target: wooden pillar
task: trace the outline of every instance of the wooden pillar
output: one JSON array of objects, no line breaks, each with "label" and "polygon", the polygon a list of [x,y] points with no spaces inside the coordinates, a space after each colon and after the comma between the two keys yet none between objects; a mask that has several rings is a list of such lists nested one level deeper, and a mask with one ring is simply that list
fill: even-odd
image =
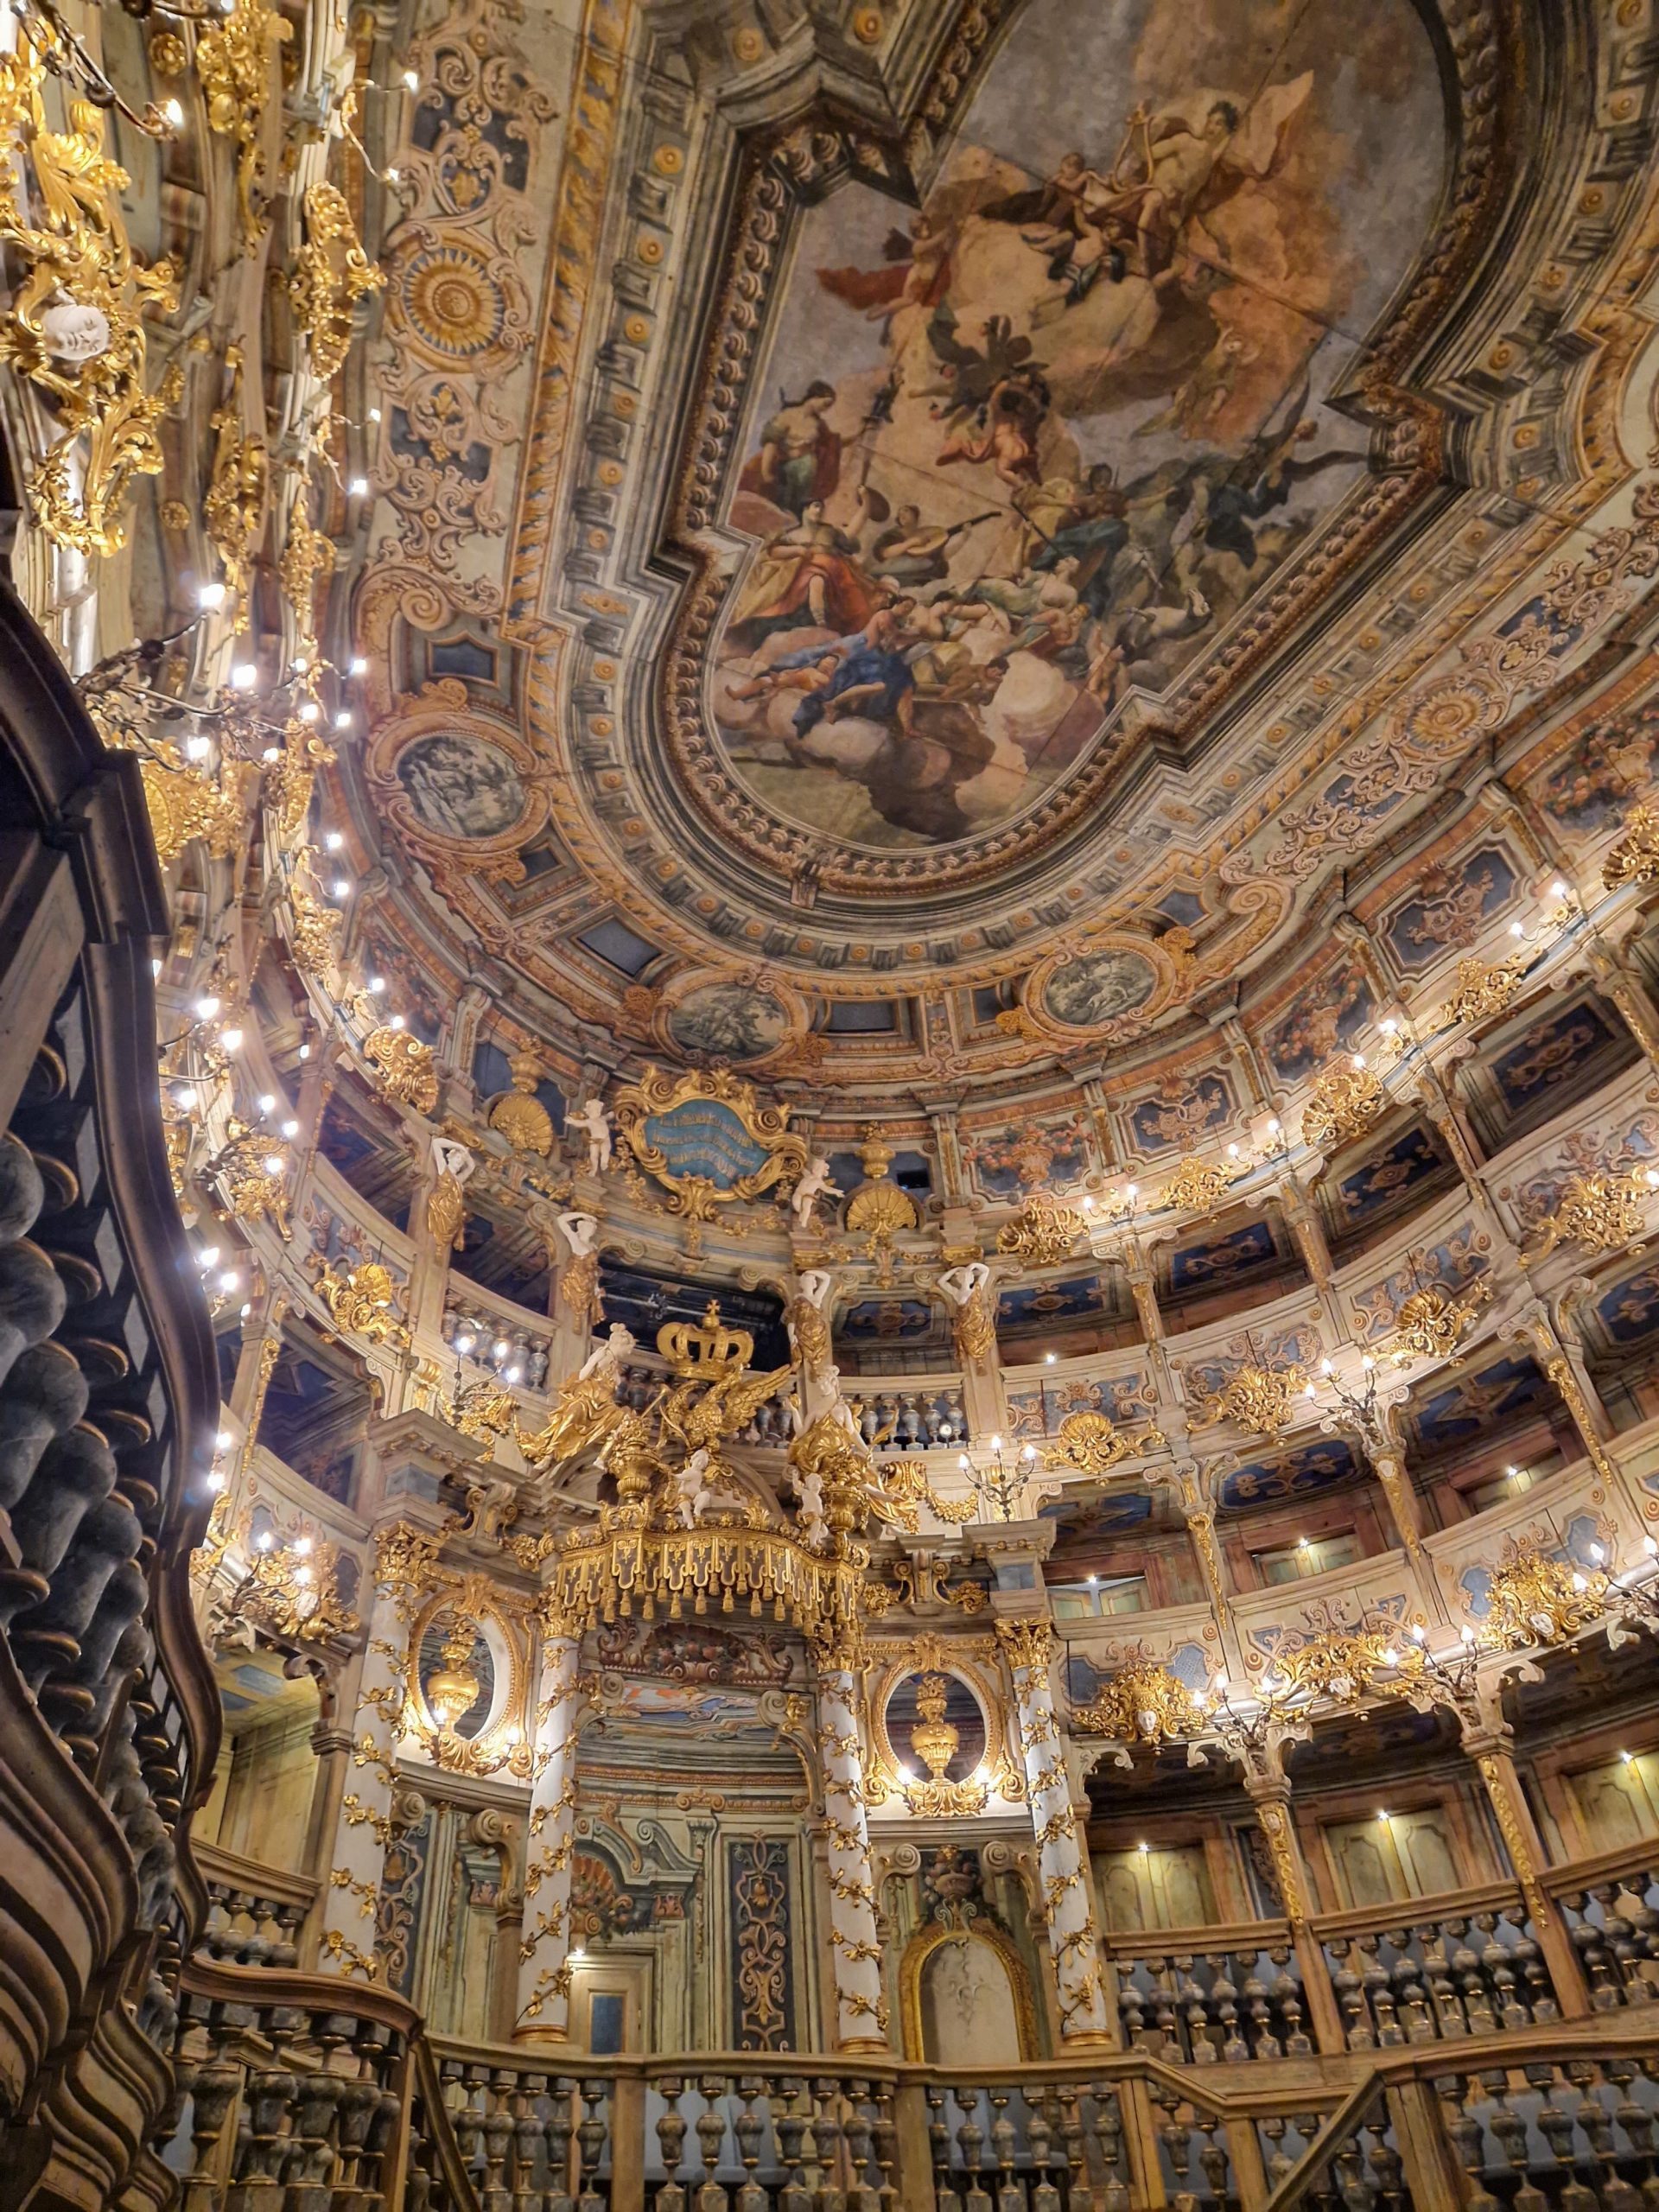
[{"label": "wooden pillar", "polygon": [[1342,2024],[1322,1947],[1311,1925],[1313,1895],[1291,1809],[1291,1786],[1274,1759],[1245,1776],[1245,1787],[1269,1850],[1298,1960],[1309,2018],[1317,2047],[1322,2054],[1338,2054],[1346,2048]]},{"label": "wooden pillar", "polygon": [[1578,1951],[1541,1878],[1549,1856],[1535,1821],[1510,1750],[1508,1729],[1501,1723],[1486,1717],[1464,1725],[1461,1746],[1477,1766],[1522,1892],[1532,1931],[1549,1973],[1564,2018],[1586,2017],[1592,2009]]}]

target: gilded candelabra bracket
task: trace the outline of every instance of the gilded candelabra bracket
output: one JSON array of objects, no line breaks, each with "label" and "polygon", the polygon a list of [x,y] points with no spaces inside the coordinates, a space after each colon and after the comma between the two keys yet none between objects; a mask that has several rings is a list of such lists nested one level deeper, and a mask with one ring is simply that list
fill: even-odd
[{"label": "gilded candelabra bracket", "polygon": [[1071,1255],[1086,1224],[1083,1214],[1046,1192],[1032,1192],[1014,1217],[1002,1224],[997,1234],[997,1249],[1031,1268],[1045,1268],[1057,1264]]},{"label": "gilded candelabra bracket", "polygon": [[1428,1677],[1428,1662],[1422,1641],[1409,1627],[1386,1622],[1354,1628],[1338,1626],[1319,1630],[1276,1651],[1258,1687],[1271,1708],[1300,1700],[1356,1708],[1374,1696],[1402,1696],[1415,1702]]},{"label": "gilded candelabra bracket", "polygon": [[309,486],[302,474],[295,482],[289,502],[285,537],[278,565],[278,577],[283,594],[294,615],[301,639],[308,645],[315,645],[316,586],[333,573],[336,559],[336,546],[311,522]]},{"label": "gilded candelabra bracket", "polygon": [[1639,803],[1631,806],[1624,817],[1619,836],[1607,854],[1603,868],[1603,883],[1611,892],[1629,885],[1640,885],[1659,879],[1659,808]]},{"label": "gilded candelabra bracket", "polygon": [[214,1156],[208,1172],[222,1182],[231,1212],[236,1219],[251,1222],[268,1217],[283,1239],[291,1235],[286,1157],[271,1136],[232,1116],[227,1123],[226,1146]]},{"label": "gilded candelabra bracket", "polygon": [[1315,1082],[1301,1116],[1302,1141],[1320,1149],[1363,1134],[1380,1117],[1388,1104],[1388,1096],[1378,1076],[1369,1068],[1350,1065],[1328,1071]]},{"label": "gilded candelabra bracket", "polygon": [[339,910],[324,903],[315,883],[315,852],[308,847],[296,855],[287,880],[289,945],[296,966],[303,976],[320,983],[325,983],[338,968],[340,937],[343,918]]},{"label": "gilded candelabra bracket", "polygon": [[238,1549],[246,1552],[247,1565],[237,1586],[210,1611],[210,1637],[219,1644],[248,1640],[257,1630],[278,1641],[315,1646],[356,1636],[362,1624],[342,1598],[340,1583],[340,1548],[306,1522],[284,1534],[268,1529],[253,1537],[251,1514],[245,1516],[233,1537],[220,1546],[219,1556]]},{"label": "gilded candelabra bracket", "polygon": [[[119,201],[129,175],[104,153],[104,118],[91,100],[70,98],[65,132],[49,129],[41,99],[46,76],[67,67],[67,53],[51,28],[35,16],[14,50],[0,57],[0,143],[11,158],[0,160],[0,238],[24,271],[0,321],[0,359],[50,397],[64,433],[28,485],[30,505],[41,526],[54,543],[87,556],[118,552],[126,541],[125,502],[133,477],[162,472],[159,420],[182,394],[182,372],[171,365],[154,393],[146,391],[146,314],[176,310],[175,271],[166,258],[148,268],[133,257]],[[24,201],[25,174],[31,175],[41,221],[31,222]],[[86,445],[77,469],[71,450],[83,435]]]},{"label": "gilded candelabra bracket", "polygon": [[1131,1433],[1119,1429],[1109,1416],[1090,1409],[1068,1414],[1059,1425],[1054,1442],[1045,1452],[1044,1465],[1046,1471],[1063,1471],[1090,1477],[1103,1476],[1123,1459],[1165,1447],[1167,1440],[1155,1426],[1148,1425]]},{"label": "gilded candelabra bracket", "polygon": [[1197,1415],[1196,1427],[1213,1427],[1227,1421],[1264,1436],[1276,1436],[1290,1425],[1297,1410],[1296,1400],[1306,1393],[1308,1379],[1304,1370],[1297,1363],[1274,1369],[1249,1362],[1234,1370],[1217,1389],[1211,1393]]},{"label": "gilded candelabra bracket", "polygon": [[368,1262],[340,1274],[328,1262],[314,1259],[312,1263],[317,1269],[316,1287],[336,1327],[346,1333],[400,1349],[407,1347],[411,1340],[408,1325],[397,1311],[397,1288],[387,1268],[379,1262]]},{"label": "gilded candelabra bracket", "polygon": [[295,318],[308,339],[312,372],[321,383],[330,383],[345,363],[354,335],[353,313],[357,302],[385,285],[385,274],[372,263],[359,240],[347,202],[336,187],[324,180],[308,186],[303,199],[304,236],[287,283]]},{"label": "gilded candelabra bracket", "polygon": [[238,222],[245,253],[256,250],[269,228],[267,165],[264,150],[264,121],[273,82],[277,50],[292,38],[292,26],[263,0],[237,0],[225,21],[200,29],[195,40],[195,61],[212,132],[234,141]]}]

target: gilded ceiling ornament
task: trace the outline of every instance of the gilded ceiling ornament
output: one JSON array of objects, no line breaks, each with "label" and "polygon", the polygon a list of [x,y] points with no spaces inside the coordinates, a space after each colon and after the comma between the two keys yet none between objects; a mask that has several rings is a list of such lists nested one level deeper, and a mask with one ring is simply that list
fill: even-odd
[{"label": "gilded ceiling ornament", "polygon": [[846,1226],[853,1231],[867,1233],[872,1254],[877,1246],[890,1244],[897,1234],[917,1228],[918,1218],[913,1200],[895,1184],[887,1181],[870,1181],[861,1185],[850,1200],[846,1215]]},{"label": "gilded ceiling ornament", "polygon": [[1450,1358],[1482,1307],[1491,1297],[1491,1286],[1486,1276],[1477,1277],[1455,1300],[1440,1285],[1427,1285],[1414,1291],[1402,1302],[1395,1315],[1393,1329],[1384,1349],[1392,1357]]},{"label": "gilded ceiling ornament", "polygon": [[410,1330],[397,1311],[396,1287],[387,1268],[379,1262],[367,1262],[340,1274],[325,1261],[317,1276],[316,1287],[338,1329],[370,1341],[405,1348],[410,1341]]},{"label": "gilded ceiling ornament", "polygon": [[338,188],[323,180],[308,186],[303,199],[305,237],[287,283],[296,319],[309,342],[311,371],[322,384],[330,382],[343,365],[353,337],[353,308],[358,300],[385,284],[385,275],[371,263],[358,239],[348,206]]},{"label": "gilded ceiling ornament", "polygon": [[227,1141],[213,1162],[210,1173],[222,1179],[234,1217],[246,1222],[269,1217],[284,1239],[290,1234],[286,1158],[270,1135],[232,1116],[227,1124]]},{"label": "gilded ceiling ornament", "polygon": [[1610,892],[1630,884],[1643,884],[1659,878],[1659,808],[1639,803],[1631,806],[1622,819],[1621,835],[1607,854],[1603,870],[1603,884]]},{"label": "gilded ceiling ornament", "polygon": [[1590,1253],[1611,1251],[1635,1244],[1645,1236],[1647,1207],[1656,1191],[1648,1170],[1632,1170],[1621,1175],[1606,1171],[1570,1176],[1560,1187],[1551,1211],[1541,1224],[1539,1236],[1524,1255],[1529,1264],[1541,1260],[1561,1243],[1576,1243]]},{"label": "gilded ceiling ornament", "polygon": [[972,1817],[982,1811],[988,1796],[988,1784],[981,1777],[972,1776],[954,1783],[947,1777],[947,1770],[960,1744],[960,1731],[946,1718],[947,1683],[944,1675],[930,1671],[918,1677],[916,1700],[918,1719],[911,1730],[912,1745],[928,1769],[927,1778],[906,1783],[902,1792],[911,1813],[921,1818]]},{"label": "gilded ceiling ornament", "polygon": [[196,67],[205,96],[208,126],[215,134],[235,140],[238,219],[244,250],[251,253],[269,228],[263,124],[268,98],[276,86],[274,67],[277,48],[292,38],[292,26],[263,0],[237,0],[226,18],[198,29],[195,45]]},{"label": "gilded ceiling ornament", "polygon": [[1232,1185],[1245,1172],[1242,1167],[1229,1164],[1206,1165],[1193,1155],[1182,1159],[1160,1192],[1157,1205],[1164,1209],[1178,1209],[1207,1215],[1214,1211]]},{"label": "gilded ceiling ornament", "polygon": [[517,1402],[512,1393],[492,1375],[477,1378],[458,1389],[453,1401],[442,1411],[443,1418],[461,1434],[492,1445],[495,1439],[513,1433],[518,1414]]},{"label": "gilded ceiling ornament", "polygon": [[1151,1425],[1131,1435],[1119,1430],[1109,1416],[1091,1409],[1070,1414],[1060,1422],[1054,1445],[1044,1454],[1046,1470],[1064,1471],[1093,1478],[1103,1475],[1123,1459],[1163,1446],[1166,1440],[1161,1432]]},{"label": "gilded ceiling ornament", "polygon": [[1427,1667],[1423,1646],[1406,1632],[1391,1625],[1356,1629],[1335,1627],[1314,1632],[1293,1648],[1281,1649],[1274,1654],[1274,1677],[1263,1682],[1263,1694],[1276,1702],[1300,1696],[1353,1707],[1382,1690],[1396,1694],[1421,1680]]},{"label": "gilded ceiling ornament", "polygon": [[1085,1225],[1082,1214],[1046,1192],[1033,1192],[1024,1202],[1018,1214],[999,1229],[996,1249],[1016,1257],[1023,1265],[1043,1268],[1058,1263],[1071,1255]]},{"label": "gilded ceiling ornament", "polygon": [[140,774],[158,858],[166,866],[197,837],[202,839],[213,856],[226,860],[239,852],[245,832],[245,794],[251,771],[242,763],[229,762],[219,779],[188,762],[170,741],[152,736],[147,740]]},{"label": "gilded ceiling ornament", "polygon": [[1127,1666],[1100,1684],[1092,1700],[1072,1710],[1070,1723],[1077,1732],[1125,1744],[1157,1745],[1167,1740],[1187,1740],[1202,1733],[1206,1725],[1205,1713],[1185,1683],[1160,1662],[1145,1662]]},{"label": "gilded ceiling ornament", "polygon": [[[154,395],[146,393],[146,313],[176,309],[175,270],[166,258],[146,269],[133,258],[120,203],[129,175],[104,154],[103,116],[88,99],[70,99],[66,133],[48,129],[41,92],[60,43],[36,16],[30,34],[0,58],[0,149],[20,158],[0,158],[0,242],[11,251],[19,273],[0,325],[0,358],[52,398],[63,434],[27,487],[36,520],[54,543],[87,556],[116,552],[126,543],[125,499],[132,477],[162,474],[159,420],[183,391],[181,369],[170,364]],[[33,175],[33,201],[43,219],[38,227],[29,219],[23,156]],[[83,433],[88,441],[79,469],[71,466],[71,448]]]},{"label": "gilded ceiling ornament", "polygon": [[521,1050],[513,1055],[509,1065],[512,1090],[496,1097],[489,1109],[489,1125],[501,1134],[516,1152],[531,1153],[546,1158],[551,1152],[555,1133],[549,1111],[534,1093],[542,1077],[542,1065],[535,1052]]},{"label": "gilded ceiling ornament", "polygon": [[1478,1642],[1489,1646],[1520,1648],[1559,1643],[1598,1624],[1605,1616],[1612,1586],[1609,1577],[1599,1569],[1580,1569],[1571,1559],[1548,1556],[1532,1541],[1518,1547],[1491,1574],[1487,1615],[1476,1627]]},{"label": "gilded ceiling ornament", "polygon": [[289,944],[295,962],[302,974],[317,982],[325,979],[338,963],[338,937],[344,919],[339,909],[325,904],[315,888],[311,869],[315,855],[308,848],[297,855],[289,878]]},{"label": "gilded ceiling ornament", "polygon": [[228,591],[239,600],[246,590],[249,563],[264,526],[270,487],[269,452],[263,435],[243,429],[243,360],[239,346],[228,346],[224,358],[230,374],[229,390],[210,418],[215,445],[208,486],[203,500],[203,520],[209,537],[219,552]]},{"label": "gilded ceiling ornament", "polygon": [[724,1066],[673,1077],[649,1064],[638,1083],[620,1089],[613,1105],[617,1131],[642,1168],[670,1192],[669,1209],[694,1221],[711,1219],[715,1206],[760,1197],[782,1180],[799,1178],[808,1166],[804,1141],[787,1129],[787,1109],[760,1104],[752,1088]]},{"label": "gilded ceiling ornament", "polygon": [[333,764],[336,757],[334,747],[315,730],[291,715],[285,725],[280,758],[265,767],[276,812],[276,829],[279,842],[287,844],[304,830],[309,814],[318,768]]},{"label": "gilded ceiling ornament", "polygon": [[408,1104],[423,1115],[430,1115],[437,1106],[438,1085],[432,1048],[404,1029],[382,1025],[372,1030],[364,1041],[364,1056],[378,1070],[386,1095],[398,1103]]},{"label": "gilded ceiling ornament", "polygon": [[1360,1135],[1376,1121],[1387,1106],[1387,1095],[1377,1076],[1369,1069],[1348,1065],[1328,1071],[1317,1080],[1302,1112],[1301,1128],[1303,1141],[1311,1147],[1322,1147]]},{"label": "gilded ceiling ornament", "polygon": [[295,483],[288,512],[286,537],[277,568],[282,591],[294,613],[302,639],[309,642],[315,639],[316,583],[333,573],[337,552],[333,541],[315,527],[310,518],[308,486],[302,475]]},{"label": "gilded ceiling ornament", "polygon": [[1206,1427],[1226,1421],[1264,1436],[1275,1436],[1290,1425],[1296,1409],[1294,1401],[1305,1389],[1308,1377],[1300,1364],[1272,1369],[1251,1362],[1233,1370],[1221,1387],[1209,1395],[1195,1425]]},{"label": "gilded ceiling ornament", "polygon": [[1459,960],[1456,983],[1441,1012],[1446,1023],[1473,1025],[1501,1013],[1513,999],[1527,968],[1527,956],[1518,953],[1491,965],[1471,957]]}]

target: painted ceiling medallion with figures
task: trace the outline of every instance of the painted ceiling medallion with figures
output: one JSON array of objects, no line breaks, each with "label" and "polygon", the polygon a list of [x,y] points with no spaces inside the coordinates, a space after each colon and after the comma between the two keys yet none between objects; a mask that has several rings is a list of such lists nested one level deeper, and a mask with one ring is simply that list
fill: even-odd
[{"label": "painted ceiling medallion with figures", "polygon": [[[690,533],[719,522],[734,550],[690,598],[670,668],[668,749],[691,798],[720,836],[772,861],[810,861],[820,890],[858,899],[933,892],[1046,851],[1123,775],[1154,722],[1199,745],[1236,674],[1257,664],[1430,482],[1427,472],[1371,468],[1366,397],[1379,379],[1354,331],[1386,352],[1440,305],[1433,255],[1408,285],[1440,206],[1445,146],[1434,54],[1416,10],[1395,0],[1362,15],[1321,0],[1287,41],[1254,6],[1212,14],[1199,34],[1171,0],[1127,20],[1114,10],[1081,22],[1058,0],[1031,0],[969,90],[946,153],[892,190],[855,181],[821,197],[794,142],[754,168],[728,251],[766,298],[767,324],[734,419],[728,381],[748,344],[719,329],[717,412],[692,429],[683,518]],[[1459,148],[1471,172],[1483,165],[1479,124]],[[1277,53],[1264,82],[1255,63],[1263,35]]]}]

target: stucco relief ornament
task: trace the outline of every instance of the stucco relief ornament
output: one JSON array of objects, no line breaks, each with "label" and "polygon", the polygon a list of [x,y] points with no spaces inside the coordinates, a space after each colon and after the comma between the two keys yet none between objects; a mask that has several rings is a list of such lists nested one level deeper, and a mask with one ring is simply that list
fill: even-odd
[{"label": "stucco relief ornament", "polygon": [[1181,1210],[1207,1216],[1213,1213],[1243,1170],[1230,1164],[1207,1165],[1193,1156],[1182,1159],[1160,1192],[1156,1203],[1160,1208]]},{"label": "stucco relief ornament", "polygon": [[[1071,1710],[1071,1726],[1080,1734],[1105,1738],[1125,1746],[1134,1745],[1157,1745],[1167,1740],[1188,1740],[1202,1732],[1207,1722],[1205,1711],[1186,1685],[1161,1663],[1148,1662],[1126,1666],[1100,1685],[1092,1700]],[[1130,1764],[1126,1749],[1117,1764]]]},{"label": "stucco relief ornament", "polygon": [[539,1060],[533,1052],[521,1051],[514,1054],[509,1065],[512,1090],[496,1096],[489,1109],[489,1125],[500,1133],[516,1152],[531,1152],[545,1158],[551,1151],[555,1134],[548,1109],[534,1094],[542,1072]]},{"label": "stucco relief ornament", "polygon": [[364,1042],[364,1057],[376,1068],[386,1095],[397,1103],[408,1104],[422,1114],[431,1114],[437,1104],[438,1084],[432,1048],[405,1029],[382,1024],[371,1032]]},{"label": "stucco relief ornament", "polygon": [[1570,1558],[1548,1557],[1533,1542],[1518,1546],[1491,1574],[1487,1615],[1477,1626],[1477,1641],[1489,1646],[1521,1648],[1562,1642],[1599,1622],[1605,1614],[1612,1586],[1609,1577],[1599,1569],[1582,1570]]},{"label": "stucco relief ornament", "polygon": [[1608,853],[1603,868],[1603,884],[1610,891],[1659,879],[1659,809],[1638,803],[1629,809],[1623,819],[1620,836]]},{"label": "stucco relief ornament", "polygon": [[1085,1225],[1082,1214],[1046,1192],[1038,1192],[1027,1198],[1017,1215],[1001,1227],[997,1238],[997,1249],[1012,1255],[1026,1266],[1040,1268],[1054,1265],[1069,1256]]},{"label": "stucco relief ornament", "polygon": [[1387,1346],[1388,1354],[1397,1360],[1408,1357],[1450,1358],[1491,1293],[1491,1282],[1484,1276],[1477,1278],[1460,1298],[1453,1299],[1439,1285],[1427,1285],[1410,1294],[1399,1307]]},{"label": "stucco relief ornament", "polygon": [[1471,957],[1459,960],[1456,971],[1456,985],[1442,1007],[1442,1018],[1447,1024],[1472,1025],[1503,1011],[1514,996],[1527,967],[1527,956],[1517,953],[1491,965]]},{"label": "stucco relief ornament", "polygon": [[1095,1478],[1104,1474],[1122,1460],[1162,1446],[1166,1440],[1160,1431],[1151,1425],[1132,1434],[1121,1430],[1109,1416],[1092,1410],[1084,1410],[1067,1415],[1060,1423],[1054,1445],[1045,1454],[1045,1468],[1051,1471],[1065,1471]]},{"label": "stucco relief ornament", "polygon": [[648,1065],[639,1081],[619,1090],[613,1106],[617,1133],[642,1169],[669,1192],[669,1210],[695,1223],[712,1218],[716,1206],[759,1198],[781,1183],[800,1178],[807,1170],[807,1150],[803,1138],[789,1132],[787,1109],[761,1104],[751,1086],[723,1066],[677,1077]]},{"label": "stucco relief ornament", "polygon": [[1210,1395],[1195,1423],[1205,1427],[1228,1421],[1262,1435],[1275,1436],[1290,1425],[1295,1411],[1294,1398],[1305,1390],[1307,1380],[1304,1369],[1295,1365],[1274,1369],[1248,1363],[1233,1370],[1222,1386]]},{"label": "stucco relief ornament", "polygon": [[1371,1070],[1352,1064],[1328,1071],[1319,1078],[1302,1112],[1301,1131],[1304,1142],[1315,1148],[1342,1141],[1364,1132],[1379,1116],[1388,1104],[1387,1095],[1377,1076]]},{"label": "stucco relief ornament", "polygon": [[336,1327],[346,1333],[401,1348],[410,1344],[410,1330],[396,1311],[396,1287],[389,1272],[379,1262],[370,1262],[339,1274],[325,1261],[321,1263],[316,1287]]},{"label": "stucco relief ornament", "polygon": [[1561,1243],[1575,1243],[1592,1254],[1637,1246],[1646,1234],[1648,1205],[1659,1185],[1659,1171],[1637,1168],[1622,1175],[1605,1171],[1570,1177],[1564,1182],[1535,1243],[1522,1256],[1528,1265],[1541,1261]]}]

